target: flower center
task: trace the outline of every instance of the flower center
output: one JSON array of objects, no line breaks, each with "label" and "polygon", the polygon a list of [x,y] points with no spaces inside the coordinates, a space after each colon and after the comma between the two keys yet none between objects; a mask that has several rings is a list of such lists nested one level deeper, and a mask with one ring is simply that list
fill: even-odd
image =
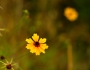
[{"label": "flower center", "polygon": [[34,43],[35,47],[39,47],[40,45],[40,43],[38,42],[36,42]]},{"label": "flower center", "polygon": [[0,56],[1,61],[2,60],[6,58],[2,55],[3,56]]},{"label": "flower center", "polygon": [[12,68],[11,64],[9,64],[5,67],[8,69],[11,69]]}]

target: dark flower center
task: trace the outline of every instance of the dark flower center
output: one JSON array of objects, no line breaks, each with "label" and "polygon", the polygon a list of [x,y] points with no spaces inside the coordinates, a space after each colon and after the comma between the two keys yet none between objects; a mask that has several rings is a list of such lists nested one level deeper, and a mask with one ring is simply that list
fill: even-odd
[{"label": "dark flower center", "polygon": [[38,42],[36,42],[34,43],[35,47],[39,47],[40,45],[40,43]]},{"label": "dark flower center", "polygon": [[3,56],[0,56],[1,61],[2,60],[6,58],[2,55]]},{"label": "dark flower center", "polygon": [[8,69],[11,69],[12,68],[11,64],[9,64],[5,67]]}]

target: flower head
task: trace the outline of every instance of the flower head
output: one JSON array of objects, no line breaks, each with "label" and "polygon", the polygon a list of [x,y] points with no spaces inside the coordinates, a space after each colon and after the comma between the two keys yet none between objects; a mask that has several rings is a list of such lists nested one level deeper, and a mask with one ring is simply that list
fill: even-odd
[{"label": "flower head", "polygon": [[78,17],[78,13],[74,8],[68,7],[67,8],[66,7],[64,11],[64,15],[68,20],[72,21],[75,21]]},{"label": "flower head", "polygon": [[28,50],[29,48],[31,53],[35,53],[36,55],[40,55],[41,51],[43,53],[45,53],[45,51],[43,51],[49,47],[44,43],[46,42],[46,38],[40,38],[39,40],[39,36],[37,34],[33,34],[32,38],[26,39],[26,40],[29,44],[28,43],[26,47]]},{"label": "flower head", "polygon": [[12,62],[13,60],[12,58],[10,62],[8,62],[5,58],[6,63],[1,61],[0,61],[3,65],[4,66],[0,68],[5,68],[5,70],[14,70],[13,66],[17,64],[13,64]]}]

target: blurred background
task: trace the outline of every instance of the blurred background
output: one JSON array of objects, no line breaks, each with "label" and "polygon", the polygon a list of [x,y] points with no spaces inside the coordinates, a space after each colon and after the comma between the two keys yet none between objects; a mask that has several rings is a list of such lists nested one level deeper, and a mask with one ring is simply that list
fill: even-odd
[{"label": "blurred background", "polygon": [[[0,0],[0,56],[5,56],[5,58],[9,61],[13,58],[15,63],[17,63],[17,65],[13,68],[16,70],[90,70],[90,0]],[[34,33],[36,33],[42,38],[47,38],[47,42],[45,43],[50,47],[46,50],[44,51],[47,53],[43,54],[41,52],[41,55],[39,56],[34,55],[36,54],[28,53],[30,51],[25,48],[27,44],[26,39],[27,38],[31,38]],[[69,15],[65,9],[69,7],[70,7],[71,9],[72,10],[68,9],[69,13]],[[65,12],[67,13],[65,16]],[[73,21],[72,19],[73,17],[74,19]],[[0,62],[0,66],[2,65]],[[71,19],[69,19],[70,16]]]}]

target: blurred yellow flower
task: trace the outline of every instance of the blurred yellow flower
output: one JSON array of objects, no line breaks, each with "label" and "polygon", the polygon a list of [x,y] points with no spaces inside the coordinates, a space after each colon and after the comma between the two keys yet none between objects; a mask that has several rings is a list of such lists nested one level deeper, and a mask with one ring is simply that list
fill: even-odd
[{"label": "blurred yellow flower", "polygon": [[0,61],[3,65],[4,66],[0,68],[5,68],[5,70],[14,70],[13,66],[17,64],[12,64],[13,60],[12,58],[10,62],[8,62],[5,58],[6,63],[1,61]]},{"label": "blurred yellow flower", "polygon": [[28,50],[29,48],[31,53],[35,53],[36,55],[40,55],[41,51],[43,53],[45,53],[45,49],[48,49],[48,46],[44,43],[46,42],[46,38],[40,38],[39,40],[39,36],[37,34],[33,34],[32,38],[26,39],[26,40],[29,44],[28,43],[26,47]]},{"label": "blurred yellow flower", "polygon": [[68,20],[72,21],[75,21],[78,17],[78,13],[74,8],[68,7],[67,8],[66,7],[64,11],[64,15]]}]

